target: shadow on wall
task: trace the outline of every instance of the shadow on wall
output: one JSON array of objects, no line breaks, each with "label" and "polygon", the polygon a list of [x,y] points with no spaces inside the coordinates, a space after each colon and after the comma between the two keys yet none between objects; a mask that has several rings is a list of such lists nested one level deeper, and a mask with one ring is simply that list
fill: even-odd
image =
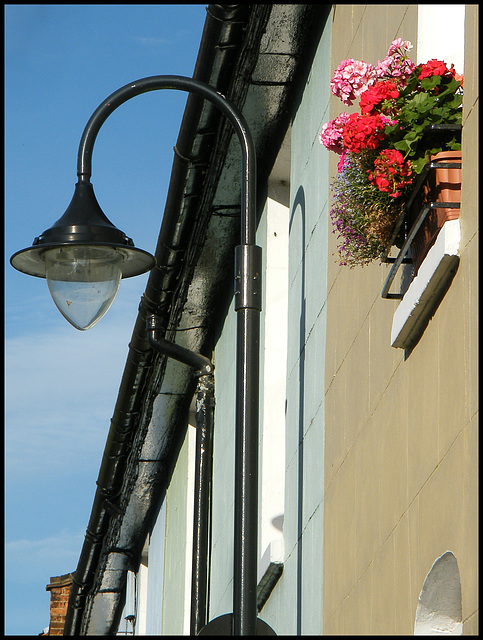
[{"label": "shadow on wall", "polygon": [[414,630],[414,635],[462,635],[463,631],[462,619],[461,586],[458,566],[456,558],[451,552],[447,551],[435,561],[424,582],[418,601]]},{"label": "shadow on wall", "polygon": [[304,404],[305,374],[305,350],[306,328],[305,265],[305,238],[306,234],[305,195],[304,189],[300,185],[293,202],[289,228],[290,233],[296,212],[300,208],[301,224],[301,259],[302,263],[299,337],[299,416],[298,439],[298,494],[297,517],[297,575],[296,598],[296,610],[297,618],[296,629],[297,635],[302,635],[302,589],[303,579],[302,575],[303,557],[303,502],[304,488],[303,483],[304,461]]}]

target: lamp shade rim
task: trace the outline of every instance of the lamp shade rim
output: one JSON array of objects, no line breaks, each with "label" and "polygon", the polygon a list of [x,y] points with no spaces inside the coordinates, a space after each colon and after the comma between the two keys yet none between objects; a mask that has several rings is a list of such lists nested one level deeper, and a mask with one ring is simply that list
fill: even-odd
[{"label": "lamp shade rim", "polygon": [[119,250],[123,257],[121,267],[122,279],[141,275],[151,270],[155,265],[155,258],[148,252],[133,246],[123,244],[104,242],[54,242],[52,243],[44,243],[32,246],[14,253],[10,259],[11,265],[17,270],[26,274],[42,278],[46,278],[46,266],[43,254],[48,250],[53,248],[78,246],[81,247],[108,247]]}]

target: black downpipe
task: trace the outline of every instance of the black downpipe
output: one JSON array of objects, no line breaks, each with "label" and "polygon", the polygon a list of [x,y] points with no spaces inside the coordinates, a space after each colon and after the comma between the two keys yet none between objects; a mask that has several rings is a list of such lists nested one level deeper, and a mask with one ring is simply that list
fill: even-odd
[{"label": "black downpipe", "polygon": [[199,376],[197,391],[196,419],[195,491],[193,533],[192,575],[191,598],[191,612],[190,635],[197,635],[208,622],[208,570],[211,498],[213,426],[214,392],[213,374]]},{"label": "black downpipe", "polygon": [[260,325],[262,249],[255,244],[246,244],[236,247],[235,260],[236,285],[235,294],[235,310],[237,314],[237,365],[236,374],[237,380],[235,450],[235,498],[234,509],[235,513],[234,560],[233,624],[232,635],[257,635],[257,543],[258,521],[258,438],[259,392],[259,345]]},{"label": "black downpipe", "polygon": [[198,379],[196,397],[196,445],[192,560],[191,613],[190,635],[197,635],[207,622],[208,545],[209,541],[210,495],[212,476],[212,454],[214,391],[214,367],[208,358],[158,336],[157,332],[162,329],[162,322],[153,314],[145,319],[150,346],[160,353],[195,368],[195,375]]}]

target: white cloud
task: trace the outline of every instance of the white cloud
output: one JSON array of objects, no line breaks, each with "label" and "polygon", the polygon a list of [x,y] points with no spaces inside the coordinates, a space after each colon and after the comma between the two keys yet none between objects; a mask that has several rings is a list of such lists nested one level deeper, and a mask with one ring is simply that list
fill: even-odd
[{"label": "white cloud", "polygon": [[[78,332],[61,318],[62,325],[56,322],[52,328],[36,333],[24,329],[21,335],[7,337],[5,343],[6,365],[5,387],[6,425],[6,457],[8,479],[14,480],[17,472],[33,474],[41,472],[71,473],[83,468],[93,474],[98,470],[116,401],[137,311],[138,296],[134,302],[129,290],[100,322],[88,332]],[[54,307],[50,313],[58,313]]]},{"label": "white cloud", "polygon": [[10,582],[21,585],[27,585],[38,580],[39,575],[44,575],[46,584],[50,577],[67,573],[75,570],[84,537],[83,532],[71,533],[65,530],[53,536],[38,540],[20,539],[6,542],[5,549],[7,570]]}]

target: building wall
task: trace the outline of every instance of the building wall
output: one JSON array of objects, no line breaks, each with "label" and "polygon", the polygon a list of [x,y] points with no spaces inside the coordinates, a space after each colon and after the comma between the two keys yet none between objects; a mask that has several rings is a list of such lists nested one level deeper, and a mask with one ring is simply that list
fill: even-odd
[{"label": "building wall", "polygon": [[[175,466],[170,474],[166,489],[158,505],[158,509],[151,529],[146,538],[139,566],[135,572],[128,571],[125,602],[118,630],[118,635],[190,635],[191,594],[191,577],[193,526],[195,447],[194,415],[190,411],[190,418],[181,442]],[[156,416],[156,411],[154,419],[162,420],[162,416]]]},{"label": "building wall", "polygon": [[230,299],[220,337],[217,343],[214,355],[215,373],[215,407],[213,449],[212,514],[211,574],[212,578],[209,597],[209,618],[213,619],[225,613],[233,612],[232,595],[233,556],[234,470],[234,438],[235,410],[234,403],[235,375],[236,317],[232,299]]},{"label": "building wall", "polygon": [[[193,478],[195,463],[195,434],[194,421],[190,420],[186,430],[181,448],[166,491],[166,516],[161,518],[164,525],[164,553],[159,559],[163,564],[161,635],[189,635],[190,629],[191,570],[192,548],[193,506],[194,485]],[[151,586],[151,598],[159,589],[159,583]],[[163,543],[161,531],[156,543]],[[152,570],[151,564],[148,570]]]},{"label": "building wall", "polygon": [[[464,123],[460,263],[455,279],[420,340],[410,354],[390,346],[392,316],[398,303],[379,297],[389,267],[376,264],[362,268],[346,269],[329,260],[325,392],[324,634],[412,634],[420,590],[435,560],[450,550],[456,558],[461,579],[464,633],[475,631],[477,547],[476,498],[477,343],[476,328],[477,245],[476,166],[476,107],[475,6],[467,8],[466,25]],[[399,37],[418,43],[418,5],[337,5],[334,13],[331,68],[335,69],[341,60],[353,57],[374,63],[383,58],[392,39]],[[340,101],[333,99],[331,118],[342,110]],[[329,240],[329,254],[336,250],[334,235]],[[330,169],[335,173],[334,158]]]},{"label": "building wall", "polygon": [[[280,531],[284,508],[285,448],[285,396],[287,288],[287,255],[288,208],[269,196],[265,204],[257,232],[257,244],[263,248],[263,310],[261,316],[260,345],[260,420],[259,443],[259,493],[258,566],[262,576],[270,561],[283,562],[283,539]],[[213,451],[211,576],[209,607],[209,620],[233,611],[233,557],[235,421],[234,395],[235,378],[236,317],[232,296],[230,296],[222,323],[214,354],[215,374],[215,415]],[[278,185],[276,192],[285,194],[286,189]]]},{"label": "building wall", "polygon": [[[323,529],[324,401],[323,392],[328,214],[328,159],[321,154],[318,133],[329,112],[329,83],[330,25],[318,46],[314,62],[289,134],[290,160],[284,181],[291,186],[286,208],[285,194],[275,202],[280,186],[269,183],[269,196],[258,227],[257,242],[264,250],[264,306],[261,319],[261,379],[263,383],[260,395],[260,476],[259,578],[269,561],[283,562],[283,572],[259,615],[279,634],[318,634],[322,633]],[[216,408],[215,413],[213,500],[213,534],[211,575],[210,620],[232,610],[233,534],[233,435],[234,413],[232,394],[234,375],[235,316],[230,303],[215,351]],[[274,304],[283,317],[274,318]],[[281,522],[283,526],[283,547],[280,543]]]},{"label": "building wall", "polygon": [[293,116],[291,136],[288,300],[288,328],[285,436],[285,458],[284,567],[282,576],[260,615],[279,634],[322,634],[323,549],[324,439],[324,359],[325,355],[328,212],[328,158],[321,154],[318,133],[328,115],[330,70],[328,63],[330,52],[330,18],[316,52],[297,112]]},{"label": "building wall", "polygon": [[[460,265],[454,281],[418,344],[410,354],[390,346],[391,325],[397,302],[379,297],[389,267],[376,264],[356,269],[339,268],[329,217],[329,178],[336,174],[336,158],[318,143],[320,126],[343,110],[342,103],[329,95],[329,81],[339,61],[351,57],[377,63],[395,37],[424,43],[418,5],[335,5],[317,48],[310,73],[293,117],[290,138],[290,208],[267,200],[256,237],[264,252],[264,268],[279,270],[274,289],[264,291],[261,339],[261,388],[259,569],[263,572],[270,543],[280,540],[279,530],[283,520],[283,544],[271,548],[275,561],[283,560],[283,572],[259,615],[280,635],[413,634],[420,593],[445,558],[453,559],[461,581],[463,633],[477,633],[476,423],[477,419],[477,147],[470,142],[478,137],[477,5],[465,6],[465,80]],[[193,450],[193,427],[188,427],[150,542],[148,557],[146,633],[189,634]],[[233,536],[236,312],[228,294],[225,317],[221,318],[213,359],[215,366],[215,408],[212,521],[208,620],[233,611]],[[286,344],[280,342],[266,313],[268,303],[287,307]],[[286,348],[286,374],[279,364]],[[278,259],[287,250],[289,268]]]}]

